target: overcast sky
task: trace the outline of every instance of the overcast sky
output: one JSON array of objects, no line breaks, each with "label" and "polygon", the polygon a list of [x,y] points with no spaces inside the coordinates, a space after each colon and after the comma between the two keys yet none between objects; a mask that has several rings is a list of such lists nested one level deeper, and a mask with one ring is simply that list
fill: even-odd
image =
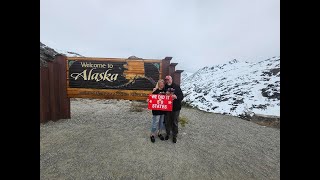
[{"label": "overcast sky", "polygon": [[280,56],[280,0],[40,0],[40,38],[41,42],[55,49],[70,50],[89,57],[122,57],[126,58],[132,55],[147,59],[161,59],[167,56],[173,56],[172,62],[179,63],[176,69],[182,69],[186,71],[193,72],[200,68],[224,63],[234,59],[245,61],[257,61],[267,59],[274,56]]}]

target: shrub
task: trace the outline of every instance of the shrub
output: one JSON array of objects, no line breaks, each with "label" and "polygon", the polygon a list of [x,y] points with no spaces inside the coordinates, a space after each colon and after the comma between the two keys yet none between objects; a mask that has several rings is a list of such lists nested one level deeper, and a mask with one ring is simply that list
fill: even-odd
[{"label": "shrub", "polygon": [[182,116],[179,117],[179,122],[183,128],[184,127],[185,127],[186,124],[188,124],[188,119],[186,117]]}]

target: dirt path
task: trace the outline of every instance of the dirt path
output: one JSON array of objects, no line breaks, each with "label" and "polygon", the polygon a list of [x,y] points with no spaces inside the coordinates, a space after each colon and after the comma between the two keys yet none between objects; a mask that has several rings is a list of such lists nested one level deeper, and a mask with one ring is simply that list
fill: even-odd
[{"label": "dirt path", "polygon": [[151,121],[151,112],[145,109],[141,112],[131,112],[129,102],[112,100],[76,100],[71,101],[72,119],[48,123],[40,125],[41,132],[40,139],[40,167],[42,180],[51,179],[181,179],[269,179],[280,179],[280,129],[265,127],[234,117],[202,112],[198,110],[185,108],[181,112],[181,116],[187,117],[189,123],[185,127],[179,126],[178,142],[174,145],[171,140],[161,141],[157,138],[154,144],[150,143],[149,132]]}]

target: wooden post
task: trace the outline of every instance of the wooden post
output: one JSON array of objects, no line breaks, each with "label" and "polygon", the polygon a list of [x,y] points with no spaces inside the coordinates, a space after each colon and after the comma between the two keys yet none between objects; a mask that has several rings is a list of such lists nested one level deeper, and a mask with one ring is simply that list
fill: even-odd
[{"label": "wooden post", "polygon": [[170,62],[172,58],[173,57],[164,57],[166,58],[162,60],[162,77],[160,78],[164,79],[165,77],[165,76],[169,75],[169,68]]},{"label": "wooden post", "polygon": [[175,67],[178,63],[171,63],[169,66],[169,75],[173,78],[174,77]]},{"label": "wooden post", "polygon": [[61,119],[61,115],[60,100],[60,83],[61,83],[59,78],[60,68],[59,64],[55,61],[53,62],[54,68],[54,91],[55,97],[54,95],[55,100],[55,104],[54,104],[56,111],[56,116],[57,120]]},{"label": "wooden post", "polygon": [[184,71],[182,70],[177,70],[174,72],[173,81],[174,83],[180,86],[181,82],[181,73]]},{"label": "wooden post", "polygon": [[49,80],[49,95],[50,113],[50,119],[54,121],[55,121],[59,118],[57,118],[56,99],[56,96],[55,86],[54,67],[54,63],[52,62],[48,62]]},{"label": "wooden post", "polygon": [[59,90],[59,98],[60,112],[60,116],[59,118],[63,119],[67,119],[71,118],[70,107],[70,98],[67,97],[67,78],[66,67],[67,65],[66,56],[60,55],[56,55],[55,58],[55,60],[59,67],[59,71],[57,75],[59,80],[59,86],[58,84]]},{"label": "wooden post", "polygon": [[49,120],[51,115],[50,114],[49,97],[49,83],[48,68],[46,67],[41,67],[40,70],[40,123],[43,123]]}]

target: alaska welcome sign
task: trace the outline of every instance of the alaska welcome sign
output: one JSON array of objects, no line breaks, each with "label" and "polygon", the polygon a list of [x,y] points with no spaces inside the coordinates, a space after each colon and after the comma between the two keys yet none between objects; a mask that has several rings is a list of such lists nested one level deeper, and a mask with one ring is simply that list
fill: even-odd
[{"label": "alaska welcome sign", "polygon": [[147,100],[148,95],[152,93],[152,89],[155,87],[156,83],[163,75],[163,69],[165,64],[161,60],[139,59],[104,58],[73,58],[69,57],[67,60],[67,91],[68,97],[92,98],[115,99],[145,100]]},{"label": "alaska welcome sign", "polygon": [[106,58],[84,57],[69,57],[58,55],[53,62],[49,62],[47,67],[40,67],[40,108],[40,116],[43,122],[50,119],[70,118],[70,98],[88,98],[111,99],[144,100],[148,99],[159,78],[163,79],[167,75],[171,75],[175,84],[180,84],[180,79],[182,70],[175,70],[176,63],[170,63],[172,57],[167,57],[163,59],[145,59],[133,57],[134,58]]}]

